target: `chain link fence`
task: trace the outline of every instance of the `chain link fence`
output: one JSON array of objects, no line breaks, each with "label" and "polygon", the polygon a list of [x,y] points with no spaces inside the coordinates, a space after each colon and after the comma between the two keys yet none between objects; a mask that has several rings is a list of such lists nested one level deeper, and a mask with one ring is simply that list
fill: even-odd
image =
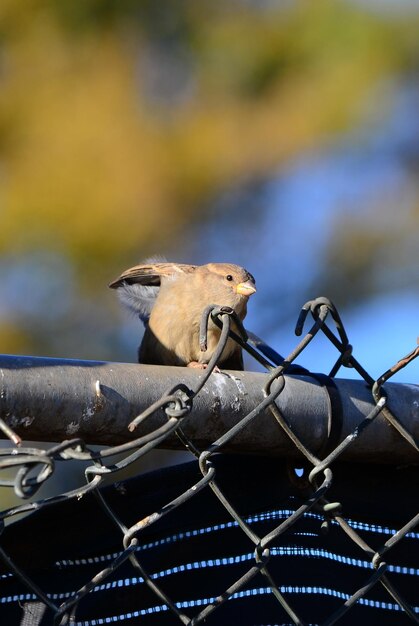
[{"label": "chain link fence", "polygon": [[[374,381],[356,359],[335,306],[324,297],[304,304],[295,331],[302,339],[286,359],[243,328],[231,308],[210,306],[203,314],[199,339],[204,350],[209,316],[222,329],[218,347],[204,373],[190,372],[187,383],[175,383],[129,422],[127,435],[101,451],[88,445],[82,437],[67,439],[51,447],[24,447],[20,437],[34,431],[44,441],[52,440],[65,398],[43,395],[43,403],[52,414],[31,432],[34,408],[11,397],[16,391],[3,382],[0,429],[13,446],[0,450],[0,470],[14,472],[13,478],[0,481],[27,502],[1,512],[2,535],[0,539],[0,617],[3,624],[30,626],[75,624],[82,626],[116,623],[161,625],[168,624],[267,625],[310,624],[419,624],[419,545],[417,491],[419,484],[417,427],[415,391],[409,400],[413,418],[406,421],[389,405],[386,382],[419,355],[418,347]],[[230,335],[268,372],[258,377],[259,393],[247,393],[243,406],[236,397],[229,404],[233,422],[219,434],[213,426],[216,415],[202,401],[212,380],[241,382],[239,374],[217,373],[217,362]],[[279,402],[288,392],[287,406],[293,402],[289,390],[300,377],[327,391],[327,432],[313,448],[304,430],[318,432],[314,406],[308,402],[305,426],[296,429]],[[157,447],[175,447],[174,441],[196,461],[116,483],[120,472]],[[355,368],[373,404],[344,437],[346,412],[341,403],[352,404],[351,398],[343,398],[336,375],[341,367]],[[37,490],[52,476],[58,463],[72,464],[78,459],[87,462],[85,485],[53,497],[36,499]],[[320,332],[336,347],[338,358],[328,375],[311,373],[294,363]],[[374,433],[360,462],[348,462],[348,451],[363,445],[379,420],[381,430],[402,442],[401,452],[388,450],[384,463],[375,453]],[[114,389],[97,380],[92,414],[101,410]],[[203,413],[208,432],[218,434],[208,441],[191,434],[196,411]],[[287,443],[283,457],[267,441],[266,421]],[[135,368],[144,385],[155,390],[142,365]],[[129,415],[129,401],[118,396],[118,406]],[[86,413],[73,416],[76,426],[89,419]],[[103,429],[112,438],[111,422],[104,420]],[[245,438],[250,432],[253,443],[251,455]],[[38,368],[34,385],[44,377],[42,368]],[[304,334],[309,314],[314,321]],[[239,333],[230,330],[233,318]],[[113,485],[103,485],[114,474]],[[96,444],[103,442],[98,428]]]}]

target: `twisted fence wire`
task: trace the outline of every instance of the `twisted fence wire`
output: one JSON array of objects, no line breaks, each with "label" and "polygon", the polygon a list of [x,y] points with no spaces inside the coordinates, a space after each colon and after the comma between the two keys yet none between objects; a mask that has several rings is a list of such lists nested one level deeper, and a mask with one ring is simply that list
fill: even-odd
[{"label": "twisted fence wire", "polygon": [[[267,588],[286,613],[291,624],[304,625],[304,621],[293,606],[289,596],[281,591],[270,570],[271,546],[301,518],[312,510],[321,514],[325,533],[333,522],[362,550],[372,566],[372,574],[321,624],[329,626],[336,623],[377,585],[381,585],[413,623],[419,624],[419,614],[388,578],[386,555],[410,533],[419,522],[419,513],[414,516],[377,549],[371,546],[342,515],[342,503],[328,500],[327,495],[333,482],[332,466],[340,457],[380,415],[419,453],[418,442],[389,408],[383,384],[419,355],[419,346],[374,380],[356,359],[338,311],[327,298],[318,298],[303,305],[294,333],[302,338],[288,356],[283,358],[256,336],[246,332],[233,310],[227,307],[210,306],[203,312],[200,333],[200,345],[205,351],[208,320],[212,320],[221,330],[219,343],[203,375],[194,387],[178,384],[168,389],[165,394],[128,424],[132,433],[155,412],[163,410],[167,419],[159,428],[129,442],[98,451],[90,448],[80,439],[71,439],[48,449],[28,448],[23,446],[19,436],[1,419],[0,429],[15,447],[0,449],[0,470],[15,469],[14,480],[0,480],[0,486],[13,488],[20,499],[32,498],[54,472],[57,462],[79,460],[91,462],[85,471],[86,484],[70,491],[10,508],[0,513],[1,529],[3,533],[6,520],[65,501],[80,498],[89,492],[93,493],[105,513],[121,535],[121,550],[113,560],[61,603],[55,601],[0,547],[0,556],[10,572],[40,601],[52,611],[54,626],[75,623],[78,607],[85,596],[108,579],[128,560],[161,603],[171,612],[176,623],[194,626],[202,623],[259,574],[264,578]],[[254,558],[251,567],[192,617],[185,613],[180,603],[171,598],[141,561],[137,549],[141,542],[142,532],[198,494],[206,487],[210,488],[218,500],[254,547]],[[260,536],[241,512],[237,510],[220,485],[212,457],[266,410],[270,411],[277,422],[300,452],[304,468],[303,476],[292,478],[310,485],[310,493],[303,504],[266,534]],[[338,357],[329,374],[332,378],[344,367],[354,368],[371,390],[374,407],[344,440],[321,453],[314,454],[295,433],[274,402],[285,388],[287,372],[312,374],[295,365],[295,361],[321,331],[338,351]],[[164,441],[172,432],[176,433],[186,450],[198,460],[201,478],[175,498],[128,528],[106,499],[101,488],[105,477],[128,467]],[[193,413],[194,400],[214,371],[230,336],[267,370],[262,399],[246,416],[202,451],[185,434],[181,424]],[[312,326],[303,334],[309,314],[312,319]],[[112,463],[112,457],[126,455],[121,459]]]}]

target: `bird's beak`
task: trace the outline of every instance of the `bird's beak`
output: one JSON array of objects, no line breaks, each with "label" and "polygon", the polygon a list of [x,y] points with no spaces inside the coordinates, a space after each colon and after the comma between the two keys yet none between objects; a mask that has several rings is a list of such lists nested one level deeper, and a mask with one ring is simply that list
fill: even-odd
[{"label": "bird's beak", "polygon": [[248,296],[249,296],[256,292],[256,288],[254,284],[249,280],[245,282],[243,282],[238,284],[236,288],[236,292],[241,295]]}]

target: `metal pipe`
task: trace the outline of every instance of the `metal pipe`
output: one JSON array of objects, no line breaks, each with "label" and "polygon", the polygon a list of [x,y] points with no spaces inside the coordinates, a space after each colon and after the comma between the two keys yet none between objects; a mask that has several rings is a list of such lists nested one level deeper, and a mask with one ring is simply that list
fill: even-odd
[{"label": "metal pipe", "polygon": [[[60,441],[78,436],[90,444],[114,445],[126,442],[150,432],[164,424],[167,418],[161,409],[150,416],[132,434],[127,428],[132,419],[161,397],[168,389],[180,383],[194,389],[203,375],[200,371],[188,368],[0,355],[0,417],[24,439],[34,441]],[[371,392],[363,381],[335,379],[330,383],[334,390],[335,401],[331,402],[330,390],[313,376],[287,376],[285,386],[276,403],[281,413],[304,444],[315,454],[326,447],[332,423],[335,446],[353,431],[374,407]],[[193,408],[182,424],[182,429],[198,448],[204,449],[247,415],[263,400],[263,388],[268,375],[254,372],[213,373],[193,402]],[[400,463],[418,462],[418,452],[380,414],[346,450],[340,460]],[[280,456],[294,459],[301,458],[295,447],[269,411],[265,410],[239,432],[223,451]],[[389,407],[417,442],[419,438],[419,385],[387,383],[385,387]],[[180,448],[181,444],[173,433],[161,445],[166,448]],[[340,405],[342,415],[336,415],[336,407]]]}]

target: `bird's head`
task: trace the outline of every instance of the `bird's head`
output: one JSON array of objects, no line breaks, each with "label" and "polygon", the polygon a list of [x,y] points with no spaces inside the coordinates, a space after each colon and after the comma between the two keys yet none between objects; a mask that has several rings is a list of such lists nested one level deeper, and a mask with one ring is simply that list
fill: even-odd
[{"label": "bird's head", "polygon": [[256,292],[255,279],[248,271],[241,267],[233,264],[221,263],[211,263],[204,266],[197,267],[196,272],[202,273],[202,283],[209,300],[213,303],[219,305],[226,305],[232,307],[239,315],[245,312],[247,301],[252,294]]}]

